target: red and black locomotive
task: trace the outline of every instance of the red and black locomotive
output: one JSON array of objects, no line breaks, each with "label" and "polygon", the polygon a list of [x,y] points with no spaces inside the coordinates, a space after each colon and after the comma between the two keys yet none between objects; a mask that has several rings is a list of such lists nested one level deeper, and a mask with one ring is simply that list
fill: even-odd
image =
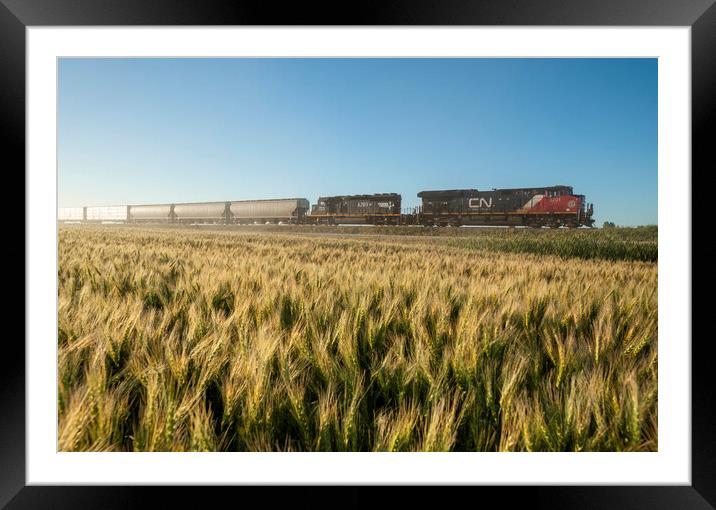
[{"label": "red and black locomotive", "polygon": [[476,225],[543,227],[566,227],[593,226],[593,204],[587,204],[584,195],[574,195],[572,186],[559,186],[532,188],[494,189],[490,191],[480,191],[473,189],[430,191],[424,191],[417,194],[423,201],[417,212],[417,223],[425,225],[447,226]]}]

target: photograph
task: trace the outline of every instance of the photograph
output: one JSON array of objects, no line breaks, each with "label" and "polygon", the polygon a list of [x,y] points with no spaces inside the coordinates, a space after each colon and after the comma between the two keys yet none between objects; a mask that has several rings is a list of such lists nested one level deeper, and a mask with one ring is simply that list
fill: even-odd
[{"label": "photograph", "polygon": [[315,57],[58,57],[57,66],[56,174],[57,178],[57,452],[658,452],[658,219],[659,205],[659,58]]}]

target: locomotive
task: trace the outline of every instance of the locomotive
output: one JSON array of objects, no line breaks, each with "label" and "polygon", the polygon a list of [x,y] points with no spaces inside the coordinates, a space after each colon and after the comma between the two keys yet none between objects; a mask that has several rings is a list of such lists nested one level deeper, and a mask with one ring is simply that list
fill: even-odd
[{"label": "locomotive", "polygon": [[318,203],[314,205],[311,211],[310,220],[318,224],[324,223],[331,224],[388,224],[397,225],[401,223],[401,195],[394,193],[383,193],[370,195],[352,195],[328,197],[319,197]]},{"label": "locomotive", "polygon": [[423,191],[417,194],[423,200],[417,215],[417,220],[419,224],[443,226],[480,225],[487,226],[566,227],[593,226],[593,205],[587,204],[584,195],[575,195],[571,186],[558,185],[549,187],[535,188],[494,189],[490,191],[480,191],[473,189],[429,191]]},{"label": "locomotive", "polygon": [[479,225],[483,226],[566,227],[574,228],[582,226],[593,227],[593,204],[588,204],[584,195],[574,194],[571,186],[558,185],[550,187],[479,190],[473,189],[441,190],[421,191],[418,195],[422,204],[407,211],[401,211],[401,195],[396,193],[330,196],[323,196],[311,207],[307,199],[301,198],[193,203],[63,208],[59,208],[58,221],[63,222],[97,222],[198,224],[243,224],[252,223],[405,225],[446,226]]}]

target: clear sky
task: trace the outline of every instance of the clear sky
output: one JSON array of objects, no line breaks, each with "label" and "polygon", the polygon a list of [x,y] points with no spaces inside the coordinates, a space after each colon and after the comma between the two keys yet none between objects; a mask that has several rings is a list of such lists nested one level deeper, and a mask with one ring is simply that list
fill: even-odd
[{"label": "clear sky", "polygon": [[417,192],[431,189],[527,187],[566,184],[593,203],[597,226],[608,220],[621,225],[657,224],[657,59],[328,59],[61,59],[59,66],[58,169],[59,207],[303,197],[313,203],[322,195],[394,192],[402,194],[404,207],[418,205]]}]

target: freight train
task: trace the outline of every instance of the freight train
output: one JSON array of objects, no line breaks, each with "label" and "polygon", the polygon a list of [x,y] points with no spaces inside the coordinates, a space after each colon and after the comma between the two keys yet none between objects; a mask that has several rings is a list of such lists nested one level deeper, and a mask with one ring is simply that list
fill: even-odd
[{"label": "freight train", "polygon": [[289,224],[361,224],[386,225],[461,226],[465,225],[543,227],[593,227],[593,204],[587,203],[584,195],[574,194],[572,186],[559,185],[547,187],[479,190],[469,189],[421,191],[418,195],[422,204],[409,210],[401,210],[401,194],[387,193],[322,197],[312,207],[306,198],[298,198],[217,202],[60,208],[58,218],[59,222],[96,222],[198,224],[249,224],[266,223]]}]

